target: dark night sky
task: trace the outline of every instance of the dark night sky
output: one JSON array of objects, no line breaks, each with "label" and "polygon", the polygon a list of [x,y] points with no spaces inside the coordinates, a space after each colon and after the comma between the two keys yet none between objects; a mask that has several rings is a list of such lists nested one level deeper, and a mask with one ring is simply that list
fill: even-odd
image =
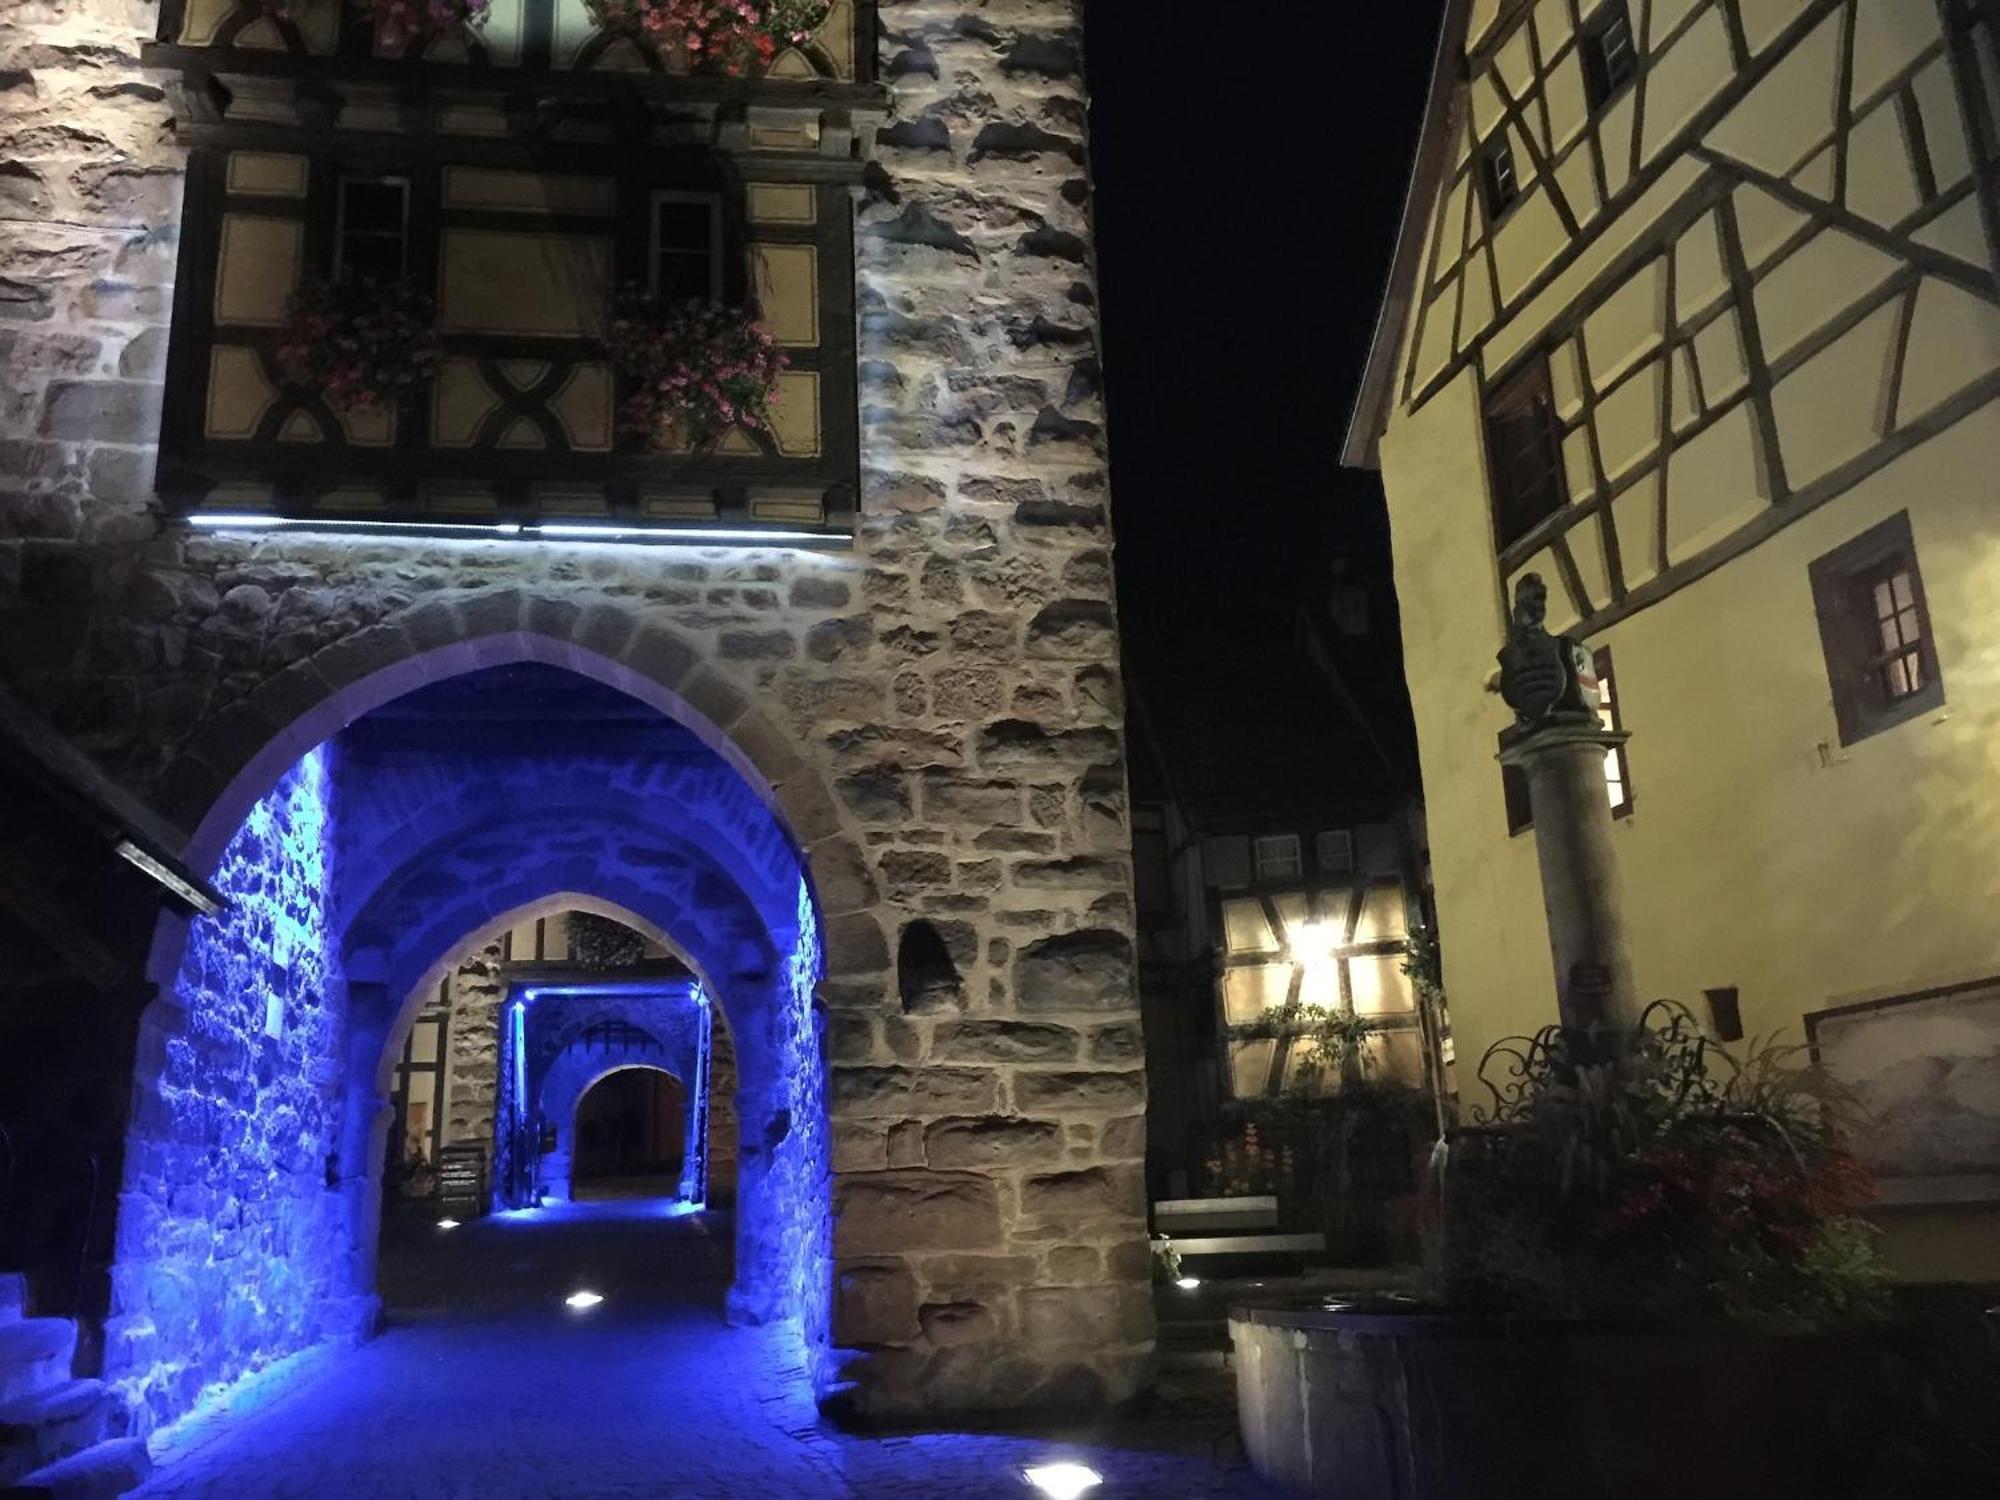
[{"label": "dark night sky", "polygon": [[1337,453],[1386,278],[1442,0],[1341,7],[1295,1],[1228,8],[1229,26],[1180,23],[1207,7],[1087,0],[1086,37],[1093,97],[1092,137],[1121,606],[1131,668],[1141,682],[1206,659],[1221,671],[1242,649],[1286,632],[1296,599],[1318,594],[1336,552],[1351,553],[1356,570],[1387,576],[1387,531],[1377,479],[1340,470]]}]

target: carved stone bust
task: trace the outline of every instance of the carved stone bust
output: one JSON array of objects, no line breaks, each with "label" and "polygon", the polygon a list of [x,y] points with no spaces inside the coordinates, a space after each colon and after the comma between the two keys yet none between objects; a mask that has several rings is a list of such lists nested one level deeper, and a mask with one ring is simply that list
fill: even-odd
[{"label": "carved stone bust", "polygon": [[1597,710],[1595,679],[1590,655],[1582,643],[1569,635],[1555,636],[1546,629],[1547,587],[1539,575],[1530,571],[1517,581],[1511,624],[1505,644],[1499,653],[1501,697],[1514,710],[1516,725],[1533,725],[1559,713],[1580,713],[1595,717]]}]

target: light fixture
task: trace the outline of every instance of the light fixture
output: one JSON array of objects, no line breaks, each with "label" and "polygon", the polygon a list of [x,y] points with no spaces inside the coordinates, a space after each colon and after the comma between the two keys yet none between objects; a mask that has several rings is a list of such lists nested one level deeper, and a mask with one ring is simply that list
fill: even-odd
[{"label": "light fixture", "polygon": [[747,529],[671,527],[627,527],[586,523],[542,523],[532,529],[538,535],[568,539],[607,541],[652,541],[665,540],[689,542],[703,541],[777,545],[824,545],[844,539],[824,533]]},{"label": "light fixture", "polygon": [[216,510],[191,513],[186,517],[190,526],[211,531],[259,530],[453,537],[503,536],[604,542],[721,544],[754,546],[837,548],[848,545],[852,539],[844,533],[769,529],[656,526],[630,526],[576,522],[523,523],[380,520],[354,516],[287,516],[258,512]]},{"label": "light fixture", "polygon": [[565,1299],[565,1305],[574,1311],[586,1311],[602,1303],[604,1299],[600,1294],[587,1290],[578,1290]]},{"label": "light fixture", "polygon": [[1081,1464],[1064,1462],[1028,1468],[1023,1471],[1023,1477],[1032,1486],[1053,1500],[1074,1500],[1103,1483],[1101,1474]]},{"label": "light fixture", "polygon": [[1196,1289],[1202,1284],[1200,1278],[1189,1275],[1177,1278],[1175,1285],[1185,1291],[1191,1291]]},{"label": "light fixture", "polygon": [[116,854],[157,882],[202,915],[213,916],[221,909],[220,903],[209,893],[189,882],[128,838],[119,840],[113,849]]},{"label": "light fixture", "polygon": [[438,1220],[436,1226],[439,1230],[448,1231],[460,1227],[460,1221],[449,1217]]}]

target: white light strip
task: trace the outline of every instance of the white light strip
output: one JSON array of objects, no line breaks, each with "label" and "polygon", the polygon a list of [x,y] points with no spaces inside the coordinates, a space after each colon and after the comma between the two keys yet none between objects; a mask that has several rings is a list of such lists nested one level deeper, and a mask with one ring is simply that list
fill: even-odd
[{"label": "white light strip", "polygon": [[298,518],[239,512],[198,512],[187,517],[190,524],[202,529],[323,529],[336,530],[359,529],[417,534],[448,533],[508,536],[518,535],[524,528],[518,523],[474,523],[374,520],[362,518],[345,519],[336,517]]},{"label": "white light strip", "polygon": [[207,530],[373,531],[419,535],[441,534],[542,537],[604,542],[678,542],[780,546],[828,546],[848,540],[843,534],[738,528],[631,527],[585,523],[476,523],[372,520],[363,518],[285,517],[258,512],[197,512],[187,517],[190,525]]},{"label": "white light strip", "polygon": [[531,532],[546,536],[598,540],[657,539],[700,541],[704,540],[778,544],[819,544],[840,539],[824,533],[672,527],[650,528],[629,528],[576,523],[544,523],[528,528]]},{"label": "white light strip", "polygon": [[176,896],[205,915],[213,915],[220,910],[219,904],[200,889],[192,885],[129,839],[122,839],[115,845],[114,852],[164,886]]}]

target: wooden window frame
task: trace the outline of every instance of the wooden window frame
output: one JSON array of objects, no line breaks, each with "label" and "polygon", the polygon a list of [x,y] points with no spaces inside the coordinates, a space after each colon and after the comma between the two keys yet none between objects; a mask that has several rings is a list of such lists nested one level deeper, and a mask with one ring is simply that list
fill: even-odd
[{"label": "wooden window frame", "polygon": [[[1351,876],[1358,870],[1354,834],[1350,829],[1331,829],[1316,832],[1314,842],[1314,855],[1316,871],[1322,878]],[[1336,841],[1345,848],[1344,860],[1337,862],[1328,859],[1329,841]]]},{"label": "wooden window frame", "polygon": [[1493,133],[1480,143],[1478,150],[1478,184],[1487,212],[1488,224],[1497,226],[1520,201],[1523,195],[1518,167],[1505,121]]},{"label": "wooden window frame", "polygon": [[[1946,699],[1932,623],[1907,510],[1900,511],[1810,563],[1808,570],[1840,742],[1845,747],[1943,707]],[[1874,584],[1902,572],[1908,574],[1917,629],[1916,640],[1893,654],[1880,650],[1880,620],[1861,607]],[[1893,699],[1882,694],[1881,671],[1888,656],[1911,654],[1912,647],[1924,680],[1918,690]]]},{"label": "wooden window frame", "polygon": [[[1593,651],[1593,669],[1598,679],[1600,695],[1599,715],[1608,730],[1622,731],[1622,695],[1617,687],[1611,648],[1603,645]],[[1630,764],[1626,745],[1620,744],[1607,753],[1615,758],[1621,799],[1610,804],[1614,819],[1631,816],[1635,800]]]},{"label": "wooden window frame", "polygon": [[659,295],[662,253],[659,212],[664,203],[699,204],[707,209],[709,222],[709,268],[707,299],[713,302],[723,302],[725,294],[725,249],[723,203],[718,193],[671,188],[655,188],[648,194],[646,231],[647,263],[646,279],[649,294]]},{"label": "wooden window frame", "polygon": [[[399,268],[395,281],[412,275],[411,239],[413,180],[408,174],[350,172],[342,171],[336,179],[332,244],[330,260],[333,277],[338,281],[347,279],[348,205],[348,189],[354,185],[393,186],[401,190],[401,222],[396,236]],[[388,238],[373,232],[365,232],[371,238]]]},{"label": "wooden window frame", "polygon": [[[1298,834],[1293,832],[1253,836],[1251,851],[1251,868],[1254,885],[1260,886],[1276,883],[1297,883],[1303,880],[1305,873],[1303,844]],[[1289,840],[1291,848],[1290,862],[1293,868],[1289,874],[1273,875],[1267,873],[1264,849],[1266,845],[1275,845]]]},{"label": "wooden window frame", "polygon": [[[1483,394],[1481,415],[1488,455],[1488,468],[1493,501],[1492,520],[1496,555],[1502,555],[1553,516],[1563,513],[1570,501],[1562,451],[1561,426],[1557,416],[1548,355],[1540,351],[1503,378],[1489,385]],[[1501,461],[1509,446],[1502,443],[1503,423],[1518,408],[1524,419],[1534,411],[1545,451],[1543,494],[1533,495],[1514,490],[1511,466]],[[1534,515],[1525,514],[1532,506]]]},{"label": "wooden window frame", "polygon": [[[1578,27],[1576,44],[1578,59],[1583,71],[1586,97],[1592,117],[1599,115],[1633,84],[1642,70],[1638,35],[1632,23],[1628,0],[1604,0]],[[1622,27],[1629,63],[1622,77],[1613,78],[1614,60],[1606,45],[1607,39]]]}]

